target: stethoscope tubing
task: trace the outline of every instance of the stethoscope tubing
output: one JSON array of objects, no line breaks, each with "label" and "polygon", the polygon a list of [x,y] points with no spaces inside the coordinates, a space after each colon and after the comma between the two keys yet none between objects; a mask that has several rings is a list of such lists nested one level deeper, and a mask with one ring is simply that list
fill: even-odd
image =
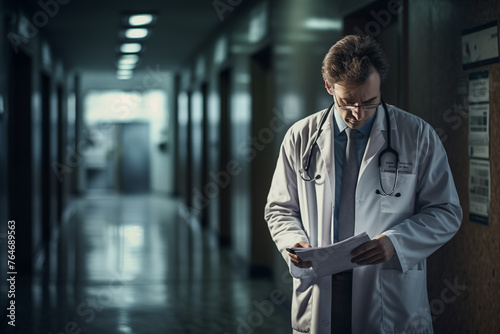
[{"label": "stethoscope tubing", "polygon": [[[330,107],[327,110],[321,117],[318,129],[315,134],[314,138],[309,148],[308,155],[306,163],[306,166],[302,169],[298,170],[301,176],[304,181],[309,182],[310,182],[318,179],[322,177],[318,174],[313,178],[311,178],[308,171],[309,171],[311,161],[313,154],[314,147],[317,146],[317,141],[322,131],[323,126],[327,119],[334,105],[334,103],[332,103]],[[307,175],[308,179],[304,178],[303,174]]]}]

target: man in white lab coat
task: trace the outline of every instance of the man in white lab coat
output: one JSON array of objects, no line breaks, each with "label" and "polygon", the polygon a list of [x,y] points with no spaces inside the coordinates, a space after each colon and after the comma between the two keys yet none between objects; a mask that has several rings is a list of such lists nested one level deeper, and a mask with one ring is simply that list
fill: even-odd
[{"label": "man in white lab coat", "polygon": [[[292,315],[293,333],[433,333],[426,287],[426,258],[449,240],[458,230],[462,217],[462,212],[445,151],[437,135],[430,125],[419,118],[382,101],[380,87],[387,74],[389,64],[379,45],[370,37],[348,36],[334,44],[325,57],[322,70],[326,89],[332,96],[334,103],[331,108],[323,110],[297,122],[288,130],[282,144],[265,211],[265,217],[273,239],[288,265],[293,278]],[[318,276],[312,263],[286,251],[288,247],[313,247],[326,246],[366,231],[371,240],[352,251],[352,262],[362,266],[334,275]],[[390,146],[393,151],[380,155]]]}]

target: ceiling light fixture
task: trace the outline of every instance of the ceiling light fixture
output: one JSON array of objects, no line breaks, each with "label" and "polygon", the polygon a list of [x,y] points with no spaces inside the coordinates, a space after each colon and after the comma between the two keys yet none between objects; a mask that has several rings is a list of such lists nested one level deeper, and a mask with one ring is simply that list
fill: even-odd
[{"label": "ceiling light fixture", "polygon": [[122,80],[128,80],[132,78],[133,74],[131,73],[118,73],[117,71],[117,76],[116,74],[117,79]]},{"label": "ceiling light fixture", "polygon": [[134,26],[142,26],[150,24],[153,22],[153,15],[149,14],[135,14],[137,15],[132,15],[130,16],[128,21],[129,25]]},{"label": "ceiling light fixture", "polygon": [[142,45],[139,43],[125,43],[120,46],[120,51],[123,53],[136,53],[142,50]]},{"label": "ceiling light fixture", "polygon": [[120,44],[115,50],[118,54],[119,57],[116,64],[117,70],[116,76],[118,79],[125,80],[130,79],[133,75],[132,69],[133,71],[135,69],[139,61],[139,57],[138,53],[144,52],[144,45],[142,39],[147,39],[151,33],[150,27],[154,25],[159,14],[152,12],[148,13],[140,12],[122,12],[121,15],[122,28],[119,29],[119,34]]},{"label": "ceiling light fixture", "polygon": [[126,54],[128,55],[123,55],[119,58],[118,63],[119,64],[136,64],[139,60],[139,56],[135,54]]},{"label": "ceiling light fixture", "polygon": [[128,75],[132,75],[133,71],[131,70],[118,70],[117,73],[117,75],[124,75],[122,76]]},{"label": "ceiling light fixture", "polygon": [[136,67],[136,63],[130,64],[122,63],[118,63],[117,68],[120,70],[131,70],[135,68]]},{"label": "ceiling light fixture", "polygon": [[303,26],[307,29],[312,30],[321,30],[325,31],[332,30],[341,30],[342,28],[342,23],[339,19],[319,18],[314,17],[308,19],[303,22]]},{"label": "ceiling light fixture", "polygon": [[129,39],[138,39],[145,38],[148,34],[149,33],[148,29],[144,28],[130,28],[125,30],[125,37]]}]

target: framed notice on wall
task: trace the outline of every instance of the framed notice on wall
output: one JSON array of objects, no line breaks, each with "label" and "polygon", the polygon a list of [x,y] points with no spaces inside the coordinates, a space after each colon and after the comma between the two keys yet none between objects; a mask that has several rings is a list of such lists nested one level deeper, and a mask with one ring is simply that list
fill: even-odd
[{"label": "framed notice on wall", "polygon": [[470,159],[469,180],[469,220],[489,227],[491,182],[490,173],[490,160]]},{"label": "framed notice on wall", "polygon": [[468,69],[493,63],[499,62],[498,31],[498,24],[496,20],[480,26],[465,30],[462,33],[462,59],[463,69]]},{"label": "framed notice on wall", "polygon": [[489,136],[490,118],[490,107],[489,94],[490,90],[489,85],[489,71],[487,70],[469,73],[469,88],[468,92],[469,110],[469,157],[476,158],[489,159],[489,146],[490,140]]}]

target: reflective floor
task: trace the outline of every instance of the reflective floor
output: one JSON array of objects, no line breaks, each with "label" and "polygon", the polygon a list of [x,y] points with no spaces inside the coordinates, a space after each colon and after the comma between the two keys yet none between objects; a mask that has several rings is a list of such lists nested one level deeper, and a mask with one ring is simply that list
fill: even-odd
[{"label": "reflective floor", "polygon": [[7,333],[51,334],[70,333],[75,334],[126,333],[218,333],[222,334],[279,333],[291,333],[287,302],[280,306],[269,302],[271,292],[276,288],[270,279],[252,279],[244,277],[233,267],[228,249],[220,249],[214,239],[179,214],[179,204],[177,200],[156,196],[120,196],[97,194],[76,201],[74,217],[62,228],[57,242],[52,244],[51,251],[59,262],[47,264],[47,275],[40,283],[23,286],[15,301],[18,305],[15,329],[7,326]]}]

